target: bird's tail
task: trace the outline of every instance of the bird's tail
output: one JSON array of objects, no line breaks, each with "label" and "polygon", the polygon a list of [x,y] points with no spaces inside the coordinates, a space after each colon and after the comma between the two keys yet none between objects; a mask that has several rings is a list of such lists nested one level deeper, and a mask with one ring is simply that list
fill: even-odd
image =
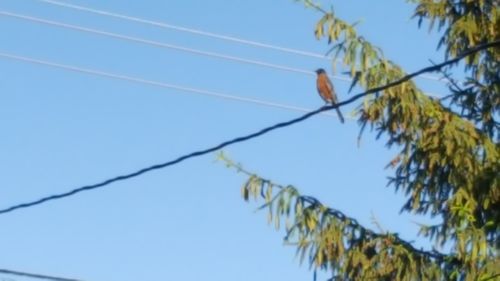
[{"label": "bird's tail", "polygon": [[342,123],[346,122],[345,121],[343,116],[339,108],[337,108],[339,107],[335,108],[337,112],[339,118],[341,122]]}]

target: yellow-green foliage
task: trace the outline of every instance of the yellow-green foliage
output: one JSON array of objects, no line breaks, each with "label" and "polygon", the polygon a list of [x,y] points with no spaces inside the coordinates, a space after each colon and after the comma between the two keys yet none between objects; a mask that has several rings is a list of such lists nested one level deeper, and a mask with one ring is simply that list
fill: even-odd
[{"label": "yellow-green foliage", "polygon": [[[311,267],[330,271],[337,278],[333,280],[460,280],[464,277],[468,280],[487,280],[498,273],[499,260],[494,258],[484,259],[479,268],[471,270],[464,266],[465,261],[459,258],[455,253],[445,254],[434,251],[425,251],[414,247],[394,234],[388,233],[377,233],[361,225],[354,219],[335,209],[326,206],[316,199],[312,197],[301,195],[294,186],[283,186],[249,172],[240,165],[233,162],[221,153],[218,158],[230,167],[250,177],[241,188],[242,196],[245,201],[253,200],[263,200],[264,204],[259,209],[268,211],[268,224],[272,224],[279,230],[284,219],[285,239],[285,244],[295,246],[301,262],[306,259]],[[487,247],[483,250],[481,245],[488,245],[484,241],[476,240],[478,251],[489,251]],[[477,259],[477,254],[472,253],[467,259]]]},{"label": "yellow-green foliage", "polygon": [[[453,245],[449,253],[426,252],[415,249],[408,243],[391,234],[378,234],[361,226],[353,219],[332,208],[327,208],[314,198],[303,196],[292,186],[283,187],[252,174],[242,190],[244,199],[261,198],[265,200],[264,208],[269,209],[269,220],[279,228],[282,218],[286,219],[286,240],[294,244],[301,259],[307,258],[312,266],[328,270],[340,280],[486,280],[500,273],[500,263],[498,255],[500,226],[500,156],[499,133],[500,77],[499,72],[500,48],[494,47],[469,55],[464,68],[455,65],[440,71],[449,81],[450,95],[440,100],[427,96],[411,80],[366,97],[357,109],[358,121],[362,132],[365,127],[369,127],[387,140],[387,145],[399,148],[399,152],[391,163],[395,174],[388,182],[407,197],[407,202],[402,207],[402,211],[442,218],[440,224],[421,227],[420,233],[434,243]],[[430,31],[437,27],[444,31],[438,46],[444,46],[446,58],[453,58],[478,45],[499,40],[499,0],[412,0],[419,23],[428,22]],[[356,33],[355,28],[310,0],[302,0],[306,5],[319,11],[322,16],[316,25],[315,34],[318,39],[325,38],[332,46],[329,52],[334,54],[334,60],[341,56],[353,79],[351,89],[356,86],[369,89],[383,85],[403,77],[406,73],[383,55],[381,50]],[[466,79],[462,85],[452,78],[451,70],[464,72]],[[226,159],[229,165],[235,165]]]}]

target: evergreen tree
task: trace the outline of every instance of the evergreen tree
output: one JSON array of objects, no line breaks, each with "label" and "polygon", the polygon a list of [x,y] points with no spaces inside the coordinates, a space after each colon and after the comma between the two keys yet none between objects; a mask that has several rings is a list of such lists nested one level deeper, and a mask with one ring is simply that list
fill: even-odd
[{"label": "evergreen tree", "polygon": [[[242,188],[243,199],[247,200],[251,197],[260,198],[265,202],[262,208],[269,211],[268,217],[279,229],[282,219],[286,220],[286,241],[295,245],[301,260],[306,258],[314,268],[328,271],[333,280],[500,280],[500,260],[498,256],[500,224],[500,167],[499,130],[500,78],[498,65],[500,57],[499,37],[500,17],[499,0],[411,0],[419,26],[427,21],[431,30],[437,29],[444,32],[437,46],[445,49],[445,59],[452,59],[479,46],[496,42],[494,46],[471,53],[465,57],[464,66],[456,63],[438,69],[448,81],[450,94],[440,99],[427,96],[410,80],[366,96],[356,111],[361,134],[367,126],[386,139],[388,147],[397,147],[399,152],[390,163],[395,173],[388,183],[408,198],[401,211],[440,218],[440,224],[420,226],[420,234],[436,245],[452,245],[447,252],[421,250],[392,233],[378,233],[363,226],[340,211],[322,204],[315,198],[301,195],[295,187],[279,185],[252,173],[222,156],[227,164],[247,174],[249,178]],[[322,15],[314,31],[318,39],[327,37],[335,61],[339,56],[350,71],[353,81],[351,88],[358,86],[368,90],[390,83],[406,75],[403,69],[385,57],[380,49],[369,42],[357,33],[355,27],[309,0],[301,0],[309,7],[316,9]],[[460,84],[452,75],[462,71],[467,78]]]}]

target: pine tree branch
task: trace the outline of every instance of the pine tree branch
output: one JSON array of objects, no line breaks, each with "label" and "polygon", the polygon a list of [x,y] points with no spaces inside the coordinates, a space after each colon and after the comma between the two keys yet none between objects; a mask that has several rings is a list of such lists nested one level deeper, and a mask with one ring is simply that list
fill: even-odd
[{"label": "pine tree branch", "polygon": [[[399,238],[399,236],[393,233],[387,233],[383,234],[374,232],[374,231],[363,226],[354,218],[349,217],[339,210],[329,207],[323,204],[317,199],[311,196],[303,195],[299,195],[297,199],[308,203],[312,206],[320,208],[325,208],[324,212],[332,216],[345,223],[351,227],[360,231],[365,234],[366,238],[373,239],[392,239],[393,243],[401,245],[409,251],[416,254],[430,258],[432,258],[439,262],[444,261],[447,256],[435,250],[431,251],[427,251],[415,248],[411,243]],[[244,169],[240,164],[236,164],[226,157],[221,152],[218,156],[218,160],[222,161],[229,167],[235,168],[238,171],[250,177],[257,177],[264,183],[269,184],[281,190],[287,189],[287,187],[276,183],[268,179],[256,176],[256,174]],[[266,204],[258,209],[260,209],[268,205]]]}]

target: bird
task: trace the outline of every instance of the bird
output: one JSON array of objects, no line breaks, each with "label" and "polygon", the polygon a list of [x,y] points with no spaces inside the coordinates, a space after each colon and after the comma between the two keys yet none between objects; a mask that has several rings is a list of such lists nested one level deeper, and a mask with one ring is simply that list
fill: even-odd
[{"label": "bird", "polygon": [[[335,105],[338,101],[334,88],[332,83],[328,77],[325,70],[320,68],[315,71],[317,75],[317,80],[316,82],[317,86],[317,90],[321,98],[329,105]],[[341,123],[345,122],[344,118],[339,108],[337,106],[336,110]]]}]

